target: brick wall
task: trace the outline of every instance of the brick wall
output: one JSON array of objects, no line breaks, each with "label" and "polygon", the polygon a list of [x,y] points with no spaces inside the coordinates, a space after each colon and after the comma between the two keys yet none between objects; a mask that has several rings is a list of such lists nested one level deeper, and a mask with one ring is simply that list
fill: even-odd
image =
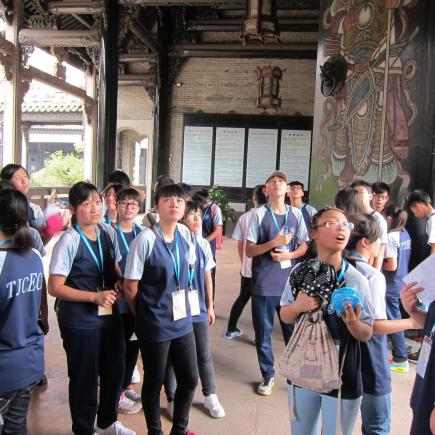
[{"label": "brick wall", "polygon": [[[208,113],[223,113],[279,115],[292,115],[313,116],[314,108],[314,93],[316,60],[282,59],[266,59],[190,58],[183,64],[175,80],[182,86],[173,86],[169,117],[170,133],[169,143],[170,151],[170,166],[169,175],[179,181],[181,177],[182,146],[183,134],[183,114],[201,111]],[[261,67],[270,64],[285,69],[280,85],[280,95],[282,99],[282,105],[280,110],[266,110],[256,108],[256,101],[258,89],[258,83],[256,79],[256,70],[257,66]]]}]

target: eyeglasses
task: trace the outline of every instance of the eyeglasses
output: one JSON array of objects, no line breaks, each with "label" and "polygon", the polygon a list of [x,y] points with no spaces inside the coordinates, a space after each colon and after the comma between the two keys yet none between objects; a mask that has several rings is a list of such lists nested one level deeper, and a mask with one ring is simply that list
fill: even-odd
[{"label": "eyeglasses", "polygon": [[340,229],[344,228],[345,229],[353,230],[354,228],[354,223],[350,222],[329,221],[328,221],[325,222],[317,225],[318,226],[313,227],[314,229],[322,227],[325,227],[329,229],[331,228]]},{"label": "eyeglasses", "polygon": [[120,201],[117,203],[120,207],[128,209],[129,208],[134,209],[139,208],[139,203],[135,201],[130,202],[126,201]]},{"label": "eyeglasses", "polygon": [[380,200],[385,200],[385,201],[389,199],[389,196],[388,195],[378,194],[373,194],[373,197],[375,197]]},{"label": "eyeglasses", "polygon": [[290,190],[295,191],[302,190],[302,187],[300,185],[296,185],[294,186],[290,186]]}]

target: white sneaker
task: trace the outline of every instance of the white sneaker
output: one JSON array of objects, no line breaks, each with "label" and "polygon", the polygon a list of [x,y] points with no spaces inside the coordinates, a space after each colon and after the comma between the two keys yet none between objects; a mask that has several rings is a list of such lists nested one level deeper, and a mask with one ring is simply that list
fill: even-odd
[{"label": "white sneaker", "polygon": [[168,416],[169,416],[171,421],[173,420],[174,406],[174,401],[169,402],[168,400],[166,409]]},{"label": "white sneaker", "polygon": [[133,372],[131,382],[132,384],[136,384],[141,382],[141,378],[139,370],[137,365],[136,365]]},{"label": "white sneaker", "polygon": [[136,432],[123,426],[121,422],[119,421],[115,421],[112,425],[105,429],[102,429],[98,427],[96,429],[96,433],[99,435],[136,435]]},{"label": "white sneaker", "polygon": [[136,413],[140,411],[142,407],[142,404],[134,401],[130,399],[126,396],[124,392],[122,392],[121,395],[118,406],[118,412],[128,414],[132,414]]},{"label": "white sneaker", "polygon": [[133,388],[130,384],[124,392],[126,397],[131,400],[135,402],[141,402],[141,395],[136,392]]},{"label": "white sneaker", "polygon": [[267,380],[265,378],[259,385],[257,390],[258,394],[266,396],[270,396],[272,394],[272,390],[275,382],[273,377]]},{"label": "white sneaker", "polygon": [[205,397],[204,399],[204,403],[203,404],[205,408],[209,410],[210,414],[213,418],[220,418],[225,416],[225,412],[221,404],[220,403],[216,394],[209,394],[211,395]]}]

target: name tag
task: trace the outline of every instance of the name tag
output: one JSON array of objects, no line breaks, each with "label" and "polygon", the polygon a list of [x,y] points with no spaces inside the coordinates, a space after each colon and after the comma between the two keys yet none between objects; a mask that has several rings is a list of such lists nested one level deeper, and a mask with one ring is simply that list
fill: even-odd
[{"label": "name tag", "polygon": [[179,290],[172,293],[173,312],[173,316],[175,322],[176,321],[184,318],[187,317],[186,301],[185,294],[185,290],[183,289],[184,290]]},{"label": "name tag", "polygon": [[194,316],[200,315],[200,314],[199,294],[198,290],[189,290],[188,293],[189,304],[190,304],[191,315]]},{"label": "name tag", "polygon": [[287,269],[291,267],[291,260],[283,260],[285,261],[281,261],[280,264],[281,269]]},{"label": "name tag", "polygon": [[417,365],[417,374],[423,378],[424,378],[429,358],[430,350],[431,352],[432,341],[429,337],[425,336],[423,340],[423,341]]},{"label": "name tag", "polygon": [[112,315],[112,306],[108,307],[109,308],[98,306],[98,316],[101,316]]}]

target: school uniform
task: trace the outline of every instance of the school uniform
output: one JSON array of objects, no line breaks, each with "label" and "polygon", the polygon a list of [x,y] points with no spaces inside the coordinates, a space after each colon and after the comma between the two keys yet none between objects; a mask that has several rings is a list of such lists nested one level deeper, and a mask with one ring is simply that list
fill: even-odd
[{"label": "school uniform", "polygon": [[317,212],[317,211],[314,207],[309,204],[305,203],[303,203],[300,209],[302,213],[306,227],[308,232],[312,229],[312,218]]},{"label": "school uniform", "polygon": [[32,249],[25,252],[20,252],[13,248],[0,248],[0,432],[9,433],[26,433],[26,417],[32,389],[35,383],[40,380],[44,372],[44,338],[38,323],[44,274],[41,256],[36,250]]},{"label": "school uniform", "polygon": [[[341,428],[344,435],[351,435],[359,411],[363,389],[361,371],[361,355],[360,342],[353,338],[342,319],[337,314],[330,302],[324,309],[324,318],[335,342],[339,348],[339,366],[343,363],[341,395]],[[291,420],[291,430],[293,435],[317,435],[319,431],[320,410],[322,414],[322,431],[326,434],[336,433],[336,421],[338,402],[338,389],[325,394],[315,392],[295,386],[294,390],[295,396],[295,402],[293,405],[292,389],[289,385],[288,392],[289,406],[294,406],[296,417]],[[354,288],[358,291],[362,302],[361,321],[371,326],[373,317],[369,284],[366,278],[349,263],[344,263],[346,268],[344,274],[345,286]],[[289,283],[283,292],[280,303],[282,307],[294,302],[292,291]],[[336,273],[339,277],[341,271]]]},{"label": "school uniform", "polygon": [[239,295],[233,304],[230,313],[227,330],[231,332],[236,330],[238,321],[242,313],[245,306],[251,297],[252,259],[246,256],[246,239],[251,218],[256,209],[254,208],[243,214],[239,219],[233,232],[232,237],[235,240],[243,242],[243,253],[241,273],[240,291]]},{"label": "school uniform", "polygon": [[417,371],[413,391],[411,397],[411,407],[413,411],[413,418],[410,435],[432,435],[430,428],[430,417],[435,406],[435,308],[435,300],[429,306],[424,328],[425,333],[417,367]]},{"label": "school uniform", "polygon": [[431,245],[435,244],[435,210],[433,210],[427,219],[426,224],[426,233],[428,237],[428,239],[427,243],[431,246]]},{"label": "school uniform", "polygon": [[381,244],[387,245],[388,241],[388,236],[387,238],[388,230],[388,226],[386,220],[382,214],[376,211],[372,211],[372,217],[375,219],[378,224],[380,232],[380,238]]},{"label": "school uniform", "polygon": [[46,222],[44,214],[40,206],[36,204],[29,201],[28,204],[28,222],[31,227],[37,229],[44,228],[46,224]]},{"label": "school uniform", "polygon": [[[402,319],[400,308],[400,291],[403,286],[403,278],[408,274],[408,267],[411,255],[411,240],[407,231],[403,229],[399,231],[392,231],[388,233],[388,241],[385,254],[385,258],[397,258],[397,269],[394,271],[383,271],[386,281],[386,307],[388,319],[393,320]],[[391,341],[393,346],[392,351],[393,360],[397,362],[403,362],[408,360],[404,332],[400,332],[387,335]]]},{"label": "school uniform", "polygon": [[142,388],[142,402],[147,423],[148,434],[162,434],[160,418],[160,391],[165,379],[165,370],[168,357],[172,360],[177,378],[172,435],[185,434],[187,428],[190,409],[198,379],[195,342],[187,290],[189,266],[195,264],[195,250],[190,239],[190,231],[183,225],[177,224],[174,239],[171,243],[167,243],[156,227],[144,229],[131,243],[126,265],[125,278],[138,281],[138,293],[136,299],[136,330],[144,366],[144,380]]},{"label": "school uniform", "polygon": [[[118,308],[122,318],[125,347],[125,361],[126,365],[124,378],[122,388],[125,389],[130,385],[131,380],[138,356],[139,351],[139,347],[137,339],[131,340],[132,334],[133,336],[135,322],[134,317],[130,310],[127,302],[125,298],[120,298],[118,301]],[[122,258],[118,264],[124,276],[127,257],[132,240],[145,228],[134,223],[132,232],[124,232],[116,223],[114,226],[116,232],[119,249]]]},{"label": "school uniform", "polygon": [[[290,261],[281,263],[273,261],[270,251],[252,258],[252,282],[251,286],[252,302],[252,317],[255,334],[257,354],[261,373],[266,382],[275,376],[274,357],[271,344],[271,336],[273,329],[275,311],[279,312],[281,296],[290,275],[291,265]],[[286,214],[276,216],[268,206],[256,208],[252,215],[246,240],[258,245],[264,244],[275,238],[283,226],[287,226],[293,237],[286,248],[290,251],[294,251],[298,245],[308,240],[308,236],[301,211],[293,207],[286,206]],[[285,342],[287,343],[293,330],[293,325],[287,325],[280,321]]]},{"label": "school uniform", "polygon": [[[363,397],[361,406],[362,428],[362,433],[369,435],[373,434],[382,435],[389,435],[391,428],[391,371],[389,365],[389,356],[387,344],[387,335],[382,335],[374,334],[369,341],[361,344],[363,392]],[[356,260],[356,269],[368,279],[371,295],[372,309],[373,320],[386,320],[386,304],[385,300],[386,288],[385,276],[379,271],[368,264],[363,260]]]},{"label": "school uniform", "polygon": [[[194,270],[189,278],[191,284],[190,291],[197,292],[198,296],[198,304],[194,303],[190,304],[191,313],[196,346],[197,360],[203,395],[208,396],[216,392],[214,369],[210,348],[210,338],[205,287],[205,272],[209,271],[215,266],[209,242],[200,235],[196,234],[192,240],[195,247],[196,260]],[[176,384],[172,364],[166,374],[165,390],[168,400],[172,401],[174,397]],[[191,299],[196,301],[196,297],[194,294]],[[194,311],[196,307],[198,310]]]},{"label": "school uniform", "polygon": [[[112,314],[100,315],[102,311],[97,304],[60,300],[58,306],[58,320],[63,344],[67,357],[69,384],[69,401],[72,420],[72,429],[75,434],[94,434],[94,421],[97,414],[97,426],[103,429],[108,427],[117,420],[117,408],[125,369],[124,358],[124,344],[121,319],[116,302],[112,307]],[[113,289],[116,280],[114,263],[121,261],[115,230],[107,225],[101,223],[98,227],[98,236],[101,246],[102,259],[98,241],[92,241],[79,233],[79,228],[75,225],[66,230],[54,247],[50,267],[50,275],[61,275],[66,277],[65,285],[78,290],[95,291],[103,286]],[[98,375],[100,379],[100,397],[97,401],[97,389]],[[101,259],[103,264],[101,272]]]}]

